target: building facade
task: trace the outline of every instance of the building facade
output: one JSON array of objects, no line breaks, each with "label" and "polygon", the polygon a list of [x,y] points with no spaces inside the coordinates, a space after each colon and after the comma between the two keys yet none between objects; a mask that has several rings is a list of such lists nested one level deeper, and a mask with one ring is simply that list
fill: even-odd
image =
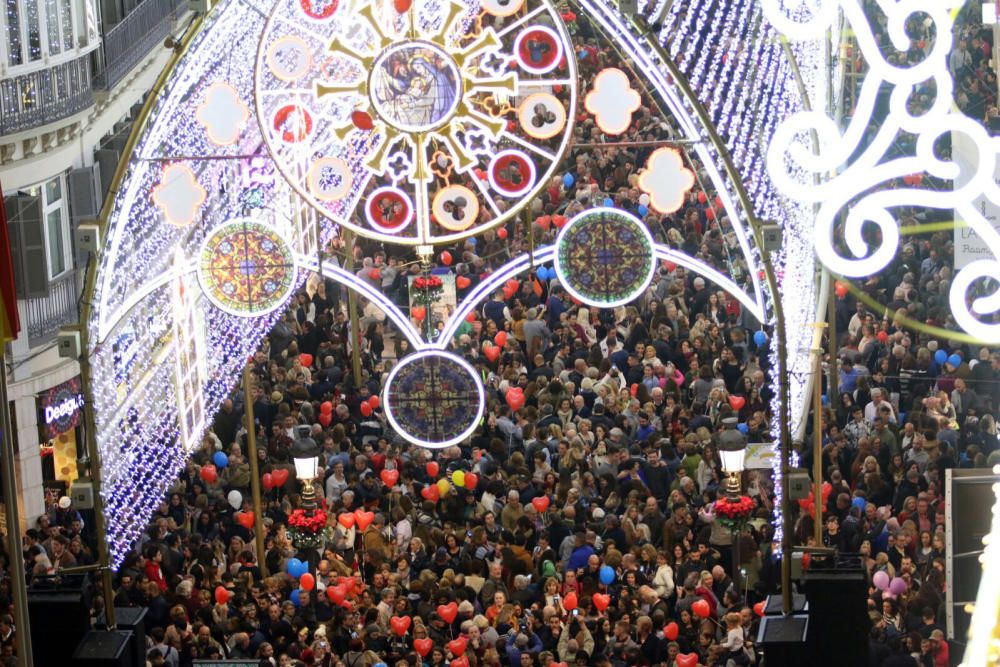
[{"label": "building facade", "polygon": [[11,240],[21,325],[20,337],[5,349],[16,454],[22,529],[30,527],[44,510],[47,491],[52,498],[65,492],[76,477],[77,439],[83,435],[80,429],[83,397],[80,387],[78,361],[59,357],[55,340],[60,328],[77,324],[88,255],[76,249],[75,231],[81,222],[96,219],[142,103],[170,57],[172,41],[188,27],[192,17],[185,0],[6,0],[0,44],[0,179]]}]

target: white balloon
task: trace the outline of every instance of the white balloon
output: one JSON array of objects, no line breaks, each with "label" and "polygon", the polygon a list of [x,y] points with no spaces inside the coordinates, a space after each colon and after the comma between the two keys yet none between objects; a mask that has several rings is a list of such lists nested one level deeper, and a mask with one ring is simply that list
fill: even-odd
[{"label": "white balloon", "polygon": [[239,510],[242,506],[243,498],[241,494],[238,490],[233,490],[228,493],[227,499],[229,503],[234,510]]},{"label": "white balloon", "polygon": [[443,155],[439,155],[436,161],[439,167],[444,168],[448,165],[448,161],[447,157]]},{"label": "white balloon", "polygon": [[650,197],[649,195],[644,193],[644,194],[640,195],[639,200],[639,204],[643,206],[648,206],[650,202]]}]

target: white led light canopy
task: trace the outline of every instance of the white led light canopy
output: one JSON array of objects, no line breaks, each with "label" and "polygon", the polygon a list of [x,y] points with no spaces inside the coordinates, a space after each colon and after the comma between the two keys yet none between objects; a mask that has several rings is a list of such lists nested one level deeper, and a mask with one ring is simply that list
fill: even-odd
[{"label": "white led light canopy", "polygon": [[[255,74],[256,109],[264,140],[283,178],[321,214],[365,237],[396,244],[425,245],[452,242],[484,231],[514,217],[556,172],[567,148],[577,104],[577,68],[570,36],[552,0],[416,0],[401,14],[392,2],[369,0],[327,2],[321,6],[297,0],[277,0],[260,39]],[[370,192],[378,191],[385,216],[365,205]]]}]

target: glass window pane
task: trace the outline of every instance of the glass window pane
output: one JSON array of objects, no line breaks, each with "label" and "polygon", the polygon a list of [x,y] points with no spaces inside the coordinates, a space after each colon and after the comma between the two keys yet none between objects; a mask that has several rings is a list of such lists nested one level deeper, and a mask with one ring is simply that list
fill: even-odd
[{"label": "glass window pane", "polygon": [[61,18],[61,30],[63,38],[63,49],[67,51],[74,49],[73,39],[72,3],[71,0],[60,0]]},{"label": "glass window pane", "polygon": [[56,54],[61,53],[62,43],[59,27],[60,17],[56,0],[46,0],[45,5],[47,29],[48,47],[49,54]]},{"label": "glass window pane", "polygon": [[65,243],[61,209],[49,212],[47,216],[48,248],[50,274],[53,278],[66,270],[65,253]]},{"label": "glass window pane", "polygon": [[47,208],[62,198],[61,189],[61,178],[57,177],[52,179],[45,184],[45,204]]},{"label": "glass window pane", "polygon": [[26,6],[26,10],[28,33],[28,62],[40,60],[42,56],[38,2],[29,1]]},{"label": "glass window pane", "polygon": [[23,63],[22,42],[22,35],[20,21],[20,10],[18,4],[18,0],[7,0],[6,4],[7,8],[7,15],[8,63],[12,67]]}]

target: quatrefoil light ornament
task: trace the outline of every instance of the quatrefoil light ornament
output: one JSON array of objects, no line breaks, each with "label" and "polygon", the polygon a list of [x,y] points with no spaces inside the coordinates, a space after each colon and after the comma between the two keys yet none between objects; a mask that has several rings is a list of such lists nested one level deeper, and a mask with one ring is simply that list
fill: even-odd
[{"label": "quatrefoil light ornament", "polygon": [[248,106],[242,101],[237,90],[231,85],[225,82],[216,82],[211,85],[206,92],[204,102],[198,108],[196,115],[197,121],[203,126],[210,141],[216,145],[225,146],[235,143],[239,137],[242,129],[250,114]]},{"label": "quatrefoil light ornament", "polygon": [[608,68],[599,73],[595,78],[592,91],[585,98],[585,109],[594,116],[596,124],[605,134],[616,135],[623,134],[631,125],[633,114],[641,107],[641,98],[638,92],[632,88],[628,77],[622,70],[615,68]]},{"label": "quatrefoil light ornament", "polygon": [[163,171],[159,185],[154,188],[152,195],[153,202],[161,209],[167,221],[174,225],[182,227],[189,225],[194,221],[198,211],[206,200],[207,192],[198,182],[191,168],[186,164],[178,163],[169,166]]},{"label": "quatrefoil light ornament", "polygon": [[684,166],[679,150],[671,148],[659,148],[648,159],[647,167],[639,176],[638,187],[650,197],[650,207],[662,214],[673,213],[681,207],[687,194],[695,183],[695,174]]}]

